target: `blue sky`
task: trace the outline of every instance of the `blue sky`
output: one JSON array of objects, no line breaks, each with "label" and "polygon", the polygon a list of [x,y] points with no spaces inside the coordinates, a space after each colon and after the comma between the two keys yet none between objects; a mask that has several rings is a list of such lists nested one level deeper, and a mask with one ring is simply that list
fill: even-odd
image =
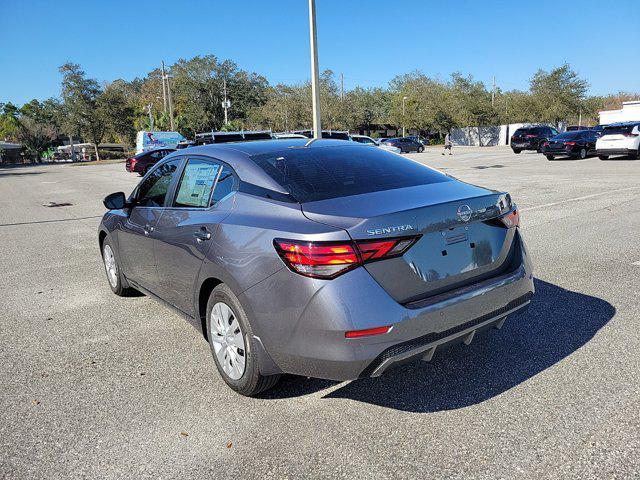
[{"label": "blue sky", "polygon": [[[454,71],[468,73],[490,85],[493,74],[501,89],[527,89],[528,81],[538,68],[549,69],[567,62],[590,82],[593,95],[625,90],[640,91],[640,26],[637,0],[563,2],[542,0],[518,2],[497,1],[341,0],[317,0],[320,68],[344,73],[345,87],[386,85],[395,75],[418,69],[429,75],[444,78]],[[88,75],[102,81],[143,76],[164,60],[169,64],[178,59],[211,53],[234,60],[241,68],[265,75],[272,82],[300,82],[310,78],[307,0],[258,1],[74,0],[1,0],[0,13],[4,18],[0,33],[0,101],[21,104],[33,98],[42,99],[59,94],[58,66],[68,61],[81,64]]]}]

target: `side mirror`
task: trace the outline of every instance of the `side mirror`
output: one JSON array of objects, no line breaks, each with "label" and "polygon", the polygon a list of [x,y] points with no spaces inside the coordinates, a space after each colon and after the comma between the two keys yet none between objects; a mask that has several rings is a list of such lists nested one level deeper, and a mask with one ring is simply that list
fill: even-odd
[{"label": "side mirror", "polygon": [[125,194],[122,192],[117,192],[109,195],[104,198],[103,203],[106,208],[110,210],[116,210],[125,208],[127,204]]}]

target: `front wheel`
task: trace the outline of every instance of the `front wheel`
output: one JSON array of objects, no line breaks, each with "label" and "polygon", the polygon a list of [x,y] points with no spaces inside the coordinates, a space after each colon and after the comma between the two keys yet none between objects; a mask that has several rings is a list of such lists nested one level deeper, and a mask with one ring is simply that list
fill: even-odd
[{"label": "front wheel", "polygon": [[546,158],[549,160],[554,160],[554,156],[552,155],[546,155]]},{"label": "front wheel", "polygon": [[610,157],[607,155],[598,155],[599,159],[602,160],[606,160]]},{"label": "front wheel", "polygon": [[264,376],[260,373],[256,351],[256,343],[246,314],[237,297],[225,284],[221,284],[211,292],[207,306],[206,327],[210,346],[218,372],[229,387],[241,394],[247,396],[253,396],[274,386],[279,380],[279,375]]},{"label": "front wheel", "polygon": [[521,152],[521,150],[517,149],[513,149],[513,153],[516,154],[520,154]]},{"label": "front wheel", "polygon": [[419,152],[417,153],[422,153],[424,151],[424,147],[422,146],[420,146],[417,151]]},{"label": "front wheel", "polygon": [[129,286],[121,271],[117,258],[109,237],[106,237],[102,246],[102,254],[105,270],[110,288],[117,296],[128,296],[134,291]]}]

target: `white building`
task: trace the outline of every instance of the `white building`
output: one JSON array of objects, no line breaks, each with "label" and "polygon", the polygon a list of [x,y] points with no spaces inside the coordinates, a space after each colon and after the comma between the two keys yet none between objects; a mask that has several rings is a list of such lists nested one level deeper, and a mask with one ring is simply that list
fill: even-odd
[{"label": "white building", "polygon": [[624,102],[622,109],[605,111],[599,111],[600,120],[599,123],[604,125],[619,122],[640,121],[640,100]]}]

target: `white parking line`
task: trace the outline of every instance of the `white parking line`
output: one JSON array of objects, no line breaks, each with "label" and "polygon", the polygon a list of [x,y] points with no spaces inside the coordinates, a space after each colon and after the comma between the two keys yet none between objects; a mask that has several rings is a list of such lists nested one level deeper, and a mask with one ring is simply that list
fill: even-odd
[{"label": "white parking line", "polygon": [[584,196],[567,199],[562,201],[556,202],[524,208],[519,209],[522,212],[527,211],[560,205],[572,202],[579,201],[601,196],[608,195],[614,193],[636,189],[640,189],[640,186],[634,186],[618,189],[608,191]]}]

